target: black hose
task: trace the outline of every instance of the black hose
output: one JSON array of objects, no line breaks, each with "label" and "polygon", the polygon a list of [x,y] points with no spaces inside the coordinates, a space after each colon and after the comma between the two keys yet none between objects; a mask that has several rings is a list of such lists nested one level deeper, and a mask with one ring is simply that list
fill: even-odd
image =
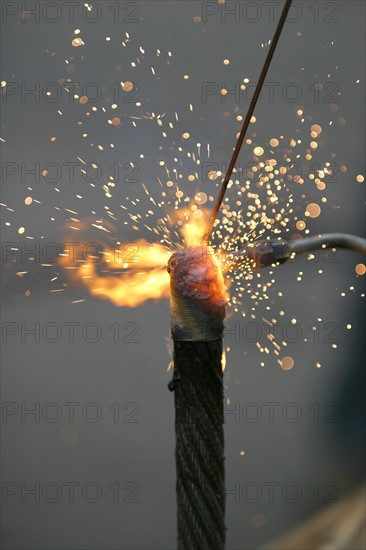
[{"label": "black hose", "polygon": [[342,248],[354,251],[366,256],[366,240],[360,237],[348,234],[336,233],[315,236],[317,237],[308,237],[288,242],[287,244],[289,252],[299,254],[324,248]]},{"label": "black hose", "polygon": [[255,241],[240,251],[231,253],[227,255],[226,261],[231,269],[237,269],[248,263],[252,269],[258,269],[286,262],[293,254],[300,254],[325,248],[341,248],[353,251],[366,257],[366,240],[360,237],[348,234],[336,233],[332,233],[312,237],[308,237],[291,241]]}]

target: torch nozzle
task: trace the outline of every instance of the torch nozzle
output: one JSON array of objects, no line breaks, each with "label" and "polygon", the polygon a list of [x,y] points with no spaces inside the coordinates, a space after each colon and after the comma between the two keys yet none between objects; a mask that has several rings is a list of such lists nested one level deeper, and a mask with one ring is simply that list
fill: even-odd
[{"label": "torch nozzle", "polygon": [[268,267],[274,264],[286,262],[290,255],[288,244],[287,242],[265,241],[258,241],[248,245],[240,251],[231,253],[227,255],[227,261],[230,266],[234,268],[239,268],[248,263],[254,269],[258,269]]}]

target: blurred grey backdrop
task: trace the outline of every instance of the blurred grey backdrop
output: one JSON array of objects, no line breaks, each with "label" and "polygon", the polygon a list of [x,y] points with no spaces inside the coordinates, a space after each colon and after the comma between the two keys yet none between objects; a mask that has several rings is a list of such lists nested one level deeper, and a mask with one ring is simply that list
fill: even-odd
[{"label": "blurred grey backdrop", "polygon": [[[261,46],[272,38],[282,2],[135,1],[89,3],[91,13],[79,2],[2,2],[1,80],[8,83],[2,89],[2,243],[64,242],[69,218],[95,216],[111,222],[104,208],[105,203],[116,216],[114,236],[124,241],[137,237],[125,223],[130,217],[118,204],[125,204],[133,213],[146,212],[151,205],[139,182],[143,181],[153,197],[160,197],[159,179],[167,180],[161,160],[172,170],[178,146],[192,152],[197,142],[211,144],[211,161],[226,164],[240,125],[235,115],[245,114],[249,101],[229,95],[224,103],[219,93],[202,98],[203,83],[225,83],[229,89],[245,78],[256,83],[267,49]],[[166,372],[170,360],[168,300],[149,301],[136,308],[119,308],[71,285],[58,265],[45,267],[15,254],[2,262],[2,547],[7,550],[154,550],[175,549],[176,529],[173,396],[167,389],[171,374]],[[253,550],[322,508],[341,501],[362,479],[364,458],[364,355],[363,278],[356,276],[355,267],[363,259],[349,252],[337,252],[335,264],[320,254],[318,264],[302,259],[279,268],[271,298],[274,310],[285,310],[284,323],[296,317],[302,338],[288,337],[287,354],[296,359],[293,370],[282,371],[272,353],[263,369],[254,337],[227,335],[226,404],[227,546],[229,550]],[[275,84],[273,101],[264,93],[256,109],[255,137],[261,145],[280,135],[296,138],[298,108],[323,127],[321,146],[313,160],[322,163],[333,159],[337,172],[326,193],[327,202],[320,217],[308,223],[312,233],[339,231],[364,234],[364,183],[355,180],[364,173],[364,106],[365,88],[364,29],[365,3],[358,0],[331,2],[295,2],[267,79]],[[92,106],[72,101],[61,85],[66,78],[103,87],[103,95],[95,104],[99,110],[86,117]],[[103,177],[93,189],[81,176],[79,164],[71,183],[63,163],[78,162],[78,158],[103,165]],[[102,188],[112,173],[111,165],[138,164],[138,183],[126,181],[126,167],[109,200]],[[180,188],[186,193],[208,189],[215,195],[217,182],[191,183],[192,161],[182,155]],[[36,164],[56,163],[63,171],[54,184],[25,171]],[[23,333],[36,323],[63,327],[62,338],[52,344],[52,326],[46,339]],[[139,113],[163,114],[175,124],[164,141],[155,120],[128,118]],[[138,90],[130,103],[116,98],[115,82],[135,81]],[[63,94],[53,102],[47,94],[49,82],[59,82]],[[230,330],[242,329],[244,318],[231,312],[227,323]],[[97,343],[92,329],[83,339],[82,328],[88,323],[98,323],[102,335]],[[73,343],[67,333],[70,323],[77,323]],[[266,317],[265,303],[257,308],[257,320]],[[115,128],[106,122],[115,115],[122,123]],[[180,136],[187,131],[193,138],[187,147]],[[312,198],[310,181],[299,190]],[[301,98],[287,97],[284,90],[301,92]],[[116,322],[122,327],[118,343],[114,341]],[[313,323],[319,323],[318,339],[311,336]],[[85,44],[74,48],[71,41],[80,36]],[[143,229],[139,234],[151,240],[153,233]],[[303,144],[299,164],[306,165]],[[318,95],[314,87],[319,81],[324,85]],[[141,201],[131,206],[126,197]],[[24,204],[27,196],[34,198],[31,205]],[[298,270],[303,272],[301,283],[297,281]],[[34,87],[36,96],[26,93]]]}]

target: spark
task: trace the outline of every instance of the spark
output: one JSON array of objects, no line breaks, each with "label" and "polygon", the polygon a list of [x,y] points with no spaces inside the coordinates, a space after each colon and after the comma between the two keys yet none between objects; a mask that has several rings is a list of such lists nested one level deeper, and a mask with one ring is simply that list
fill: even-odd
[{"label": "spark", "polygon": [[[115,176],[96,183],[89,177],[99,166],[88,163],[88,155],[82,147],[72,155],[80,162],[79,173],[85,183],[76,189],[71,203],[65,205],[60,202],[64,184],[51,188],[55,197],[50,221],[64,224],[66,232],[77,235],[80,241],[90,242],[90,235],[97,235],[94,241],[103,244],[103,253],[99,262],[94,263],[81,257],[71,263],[68,249],[61,256],[61,270],[46,280],[62,285],[72,283],[62,288],[49,290],[53,293],[72,293],[72,287],[80,285],[95,298],[110,299],[114,304],[134,307],[151,297],[151,287],[155,299],[166,298],[170,291],[164,265],[171,252],[192,242],[199,245],[207,220],[207,211],[213,201],[226,167],[218,158],[217,145],[206,141],[197,129],[196,120],[202,105],[196,106],[188,95],[179,111],[167,108],[159,114],[148,100],[151,111],[145,108],[132,77],[134,71],[145,70],[147,84],[162,81],[163,68],[167,65],[173,72],[174,52],[157,49],[151,52],[142,44],[137,44],[132,34],[124,33],[118,46],[126,60],[123,80],[117,79],[121,98],[116,97],[101,107],[91,106],[91,98],[76,94],[78,101],[56,112],[68,121],[69,110],[79,109],[78,124],[73,128],[64,121],[64,130],[57,128],[57,135],[47,137],[56,149],[65,140],[68,131],[79,131],[81,147],[89,146],[100,155],[119,153],[119,139],[115,137],[128,129],[131,134],[142,135],[148,125],[156,138],[156,148],[150,152],[141,148],[136,154],[142,172],[150,176],[138,178],[141,185],[120,183]],[[335,153],[324,154],[322,140],[330,142],[333,122],[318,124],[302,105],[297,105],[289,112],[290,130],[285,133],[271,131],[267,134],[255,131],[257,120],[253,115],[244,148],[250,163],[249,169],[238,164],[231,177],[230,188],[214,227],[212,243],[216,254],[221,258],[259,239],[299,238],[316,230],[316,222],[323,215],[333,213],[335,205],[329,190],[333,167],[337,161],[341,173],[347,172],[347,167],[336,160]],[[229,314],[236,313],[252,321],[259,320],[268,331],[256,342],[262,368],[272,357],[285,372],[295,367],[296,358],[282,353],[287,344],[275,331],[287,318],[292,327],[301,322],[300,312],[288,313],[280,302],[286,296],[272,270],[261,273],[254,271],[247,261],[236,271],[230,270],[223,259],[222,264],[229,290]],[[75,29],[71,37],[65,37],[65,45],[78,56],[89,50],[80,29]],[[134,252],[121,237],[123,230],[140,244],[139,262],[121,261]],[[236,105],[230,107],[223,102],[222,116],[232,118],[236,128],[246,114]],[[22,198],[21,207],[34,208],[40,203],[38,189],[28,189]],[[10,218],[4,222],[6,227],[29,239],[34,239],[23,226],[12,225],[12,205],[3,205]],[[330,108],[340,132],[347,122],[339,104],[331,104]],[[105,123],[106,141],[94,139],[97,116]],[[307,257],[315,277],[325,275],[325,269],[316,270],[317,255],[310,253]],[[185,68],[177,75],[187,91],[193,78]],[[366,266],[361,262],[353,267],[355,281],[366,274]],[[217,60],[218,70],[228,71],[233,60],[226,58]],[[89,215],[85,211],[91,197],[99,199],[98,207]],[[293,280],[299,285],[308,272],[296,270]],[[124,250],[124,256],[115,258],[111,244],[120,243],[118,250]],[[354,185],[365,182],[363,174],[353,174]],[[19,279],[30,271],[20,271],[14,263],[13,270]],[[63,85],[68,94],[75,93],[66,79]],[[101,48],[110,48],[111,39],[107,35]],[[250,83],[250,77],[242,79],[242,91]],[[302,174],[298,173],[299,162],[307,167]],[[83,303],[88,298],[72,299],[73,304]],[[69,68],[74,61],[65,58],[65,67]],[[140,100],[130,103],[123,101],[136,96]],[[226,88],[221,89],[222,99],[228,96]],[[3,80],[0,87],[6,91],[7,82]],[[201,23],[201,17],[194,16],[194,23]],[[42,267],[55,268],[54,264],[42,264]],[[134,171],[134,164],[129,162],[128,169]],[[204,167],[210,163],[211,167],[206,174]],[[44,171],[41,177],[46,178],[51,175]],[[84,4],[90,12],[93,5]],[[296,33],[296,38],[304,38],[301,33]],[[342,299],[347,293],[337,292]],[[316,170],[309,169],[316,162]],[[144,240],[147,233],[150,241]],[[314,341],[306,336],[305,341]]]}]

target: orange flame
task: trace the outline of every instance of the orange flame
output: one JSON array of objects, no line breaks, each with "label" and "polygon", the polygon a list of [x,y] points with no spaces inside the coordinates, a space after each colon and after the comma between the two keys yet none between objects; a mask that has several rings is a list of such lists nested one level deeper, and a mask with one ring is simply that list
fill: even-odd
[{"label": "orange flame", "polygon": [[[75,255],[74,249],[65,248],[61,263],[73,283],[85,286],[89,291],[91,295],[110,300],[117,306],[135,307],[150,299],[158,299],[169,297],[170,291],[170,279],[166,269],[171,250],[159,243],[151,244],[142,239],[135,242],[121,245],[114,251],[104,251],[104,246],[99,247],[102,251],[100,257],[94,256],[83,257]],[[193,212],[186,208],[177,211],[175,219],[171,215],[172,223],[179,223],[185,246],[201,245],[203,236],[205,232],[208,213],[201,210]]]},{"label": "orange flame", "polygon": [[186,246],[200,246],[202,243],[203,237],[205,233],[207,225],[208,217],[209,212],[200,210],[201,217],[198,218],[194,217],[194,214],[183,224],[181,230],[184,240]]},{"label": "orange flame", "polygon": [[[159,244],[150,244],[143,240],[139,240],[134,243],[129,243],[123,247],[123,250],[119,248],[112,252],[103,252],[101,257],[91,257],[84,259],[76,258],[76,261],[70,262],[71,251],[66,249],[62,262],[65,269],[67,269],[71,280],[76,283],[80,283],[86,287],[92,295],[109,300],[118,306],[134,307],[149,299],[158,299],[169,296],[169,276],[166,270],[167,263],[170,253],[165,247]],[[110,273],[114,270],[119,270],[116,274]]]}]

